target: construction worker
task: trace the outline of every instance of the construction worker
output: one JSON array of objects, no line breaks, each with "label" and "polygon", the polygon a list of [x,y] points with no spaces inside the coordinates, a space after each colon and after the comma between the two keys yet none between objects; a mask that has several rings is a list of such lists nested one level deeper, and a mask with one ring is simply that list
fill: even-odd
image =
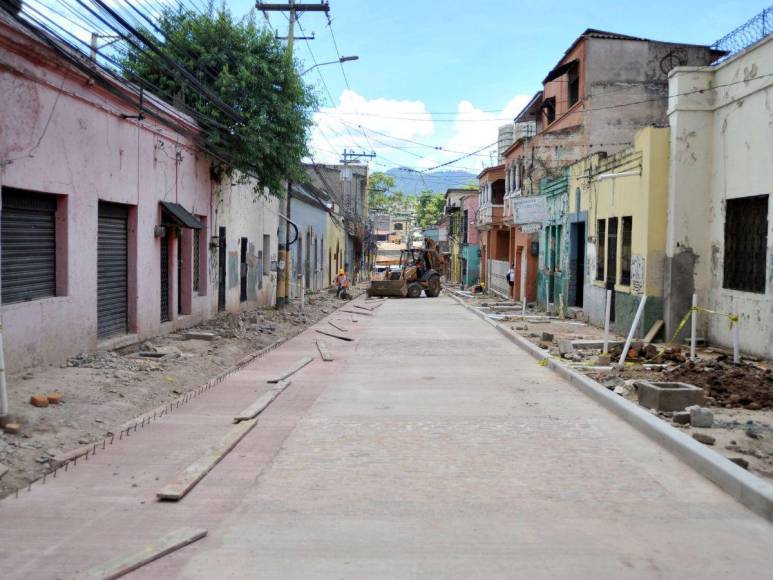
[{"label": "construction worker", "polygon": [[336,295],[338,298],[345,299],[348,297],[348,292],[347,292],[349,284],[348,279],[346,273],[344,269],[340,269],[337,277],[336,278],[336,282],[337,288]]}]

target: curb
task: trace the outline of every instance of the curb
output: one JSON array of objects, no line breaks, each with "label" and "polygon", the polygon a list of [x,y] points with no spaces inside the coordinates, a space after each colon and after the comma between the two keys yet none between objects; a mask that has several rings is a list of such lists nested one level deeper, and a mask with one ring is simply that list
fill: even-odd
[{"label": "curb", "polygon": [[599,383],[549,357],[546,352],[501,324],[492,320],[451,293],[447,295],[492,326],[512,342],[538,360],[547,359],[547,366],[587,396],[628,423],[649,438],[670,452],[752,511],[773,523],[773,485],[748,472],[714,451],[709,449],[636,405],[609,391]]}]

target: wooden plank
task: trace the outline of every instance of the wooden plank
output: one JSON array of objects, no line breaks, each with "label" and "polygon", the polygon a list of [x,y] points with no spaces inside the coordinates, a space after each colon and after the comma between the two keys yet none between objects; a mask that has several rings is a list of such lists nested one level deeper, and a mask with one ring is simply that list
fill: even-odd
[{"label": "wooden plank", "polygon": [[355,308],[356,308],[367,311],[367,312],[371,312],[373,309],[361,305],[355,304],[351,305]]},{"label": "wooden plank", "polygon": [[140,550],[114,559],[94,567],[75,577],[76,580],[110,580],[118,578],[183,547],[205,537],[208,532],[204,529],[181,528],[147,545]]},{"label": "wooden plank", "polygon": [[257,424],[257,418],[240,422],[230,430],[220,442],[209,449],[206,453],[180,473],[174,480],[167,484],[157,493],[157,497],[162,500],[179,501],[236,446],[241,439]]},{"label": "wooden plank", "polygon": [[342,312],[346,312],[346,313],[359,315],[372,316],[373,314],[369,312],[358,311],[350,310],[342,310]]},{"label": "wooden plank", "polygon": [[354,341],[354,339],[346,336],[340,335],[335,334],[320,330],[316,330],[318,333],[335,338],[346,341]]},{"label": "wooden plank", "polygon": [[234,417],[234,422],[238,423],[242,421],[253,419],[269,406],[278,395],[292,383],[288,380],[283,380],[276,384],[278,385],[265,393],[253,403]]},{"label": "wooden plank", "polygon": [[348,329],[345,328],[338,325],[331,321],[328,321],[329,324],[338,330],[342,332],[348,332]]},{"label": "wooden plank", "polygon": [[304,357],[298,361],[291,367],[285,371],[279,376],[266,382],[270,383],[277,383],[287,378],[301,369],[308,364],[313,361],[313,357],[308,356]]},{"label": "wooden plank", "polygon": [[333,361],[333,356],[324,341],[320,340],[316,340],[316,344],[321,356],[323,361],[330,362],[328,361]]},{"label": "wooden plank", "polygon": [[644,338],[643,341],[644,344],[648,344],[651,343],[663,327],[664,325],[664,320],[656,320]]}]

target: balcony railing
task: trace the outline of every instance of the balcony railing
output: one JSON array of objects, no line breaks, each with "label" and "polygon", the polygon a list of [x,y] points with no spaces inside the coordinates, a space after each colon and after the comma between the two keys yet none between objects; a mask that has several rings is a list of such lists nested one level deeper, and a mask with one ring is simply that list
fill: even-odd
[{"label": "balcony railing", "polygon": [[504,204],[487,204],[479,208],[476,222],[479,227],[489,227],[493,225],[500,224],[502,220],[504,208]]}]

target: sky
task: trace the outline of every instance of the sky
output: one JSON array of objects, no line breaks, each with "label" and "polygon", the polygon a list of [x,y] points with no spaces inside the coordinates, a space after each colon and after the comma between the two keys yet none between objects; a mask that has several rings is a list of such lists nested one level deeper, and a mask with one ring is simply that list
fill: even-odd
[{"label": "sky", "polygon": [[[651,39],[698,44],[711,44],[770,5],[771,0],[650,0],[635,2],[603,0],[535,2],[512,0],[329,0],[331,25],[322,12],[302,13],[295,35],[314,35],[315,40],[297,40],[293,51],[301,70],[345,56],[359,56],[357,61],[320,66],[305,73],[303,78],[313,86],[321,103],[310,138],[313,161],[338,163],[344,150],[377,154],[369,163],[372,172],[402,166],[424,173],[443,164],[445,169],[460,169],[476,173],[492,162],[498,126],[508,123],[541,87],[541,81],[577,37],[588,27]],[[247,16],[254,7],[254,0],[223,0],[235,17]],[[288,20],[284,13],[271,13],[267,23],[259,12],[259,19],[283,36],[287,34]],[[139,0],[139,4],[175,3],[180,0]],[[203,6],[210,0],[184,0],[188,5]],[[301,3],[314,4],[320,0],[297,0]],[[106,0],[120,6],[120,0]]]}]

